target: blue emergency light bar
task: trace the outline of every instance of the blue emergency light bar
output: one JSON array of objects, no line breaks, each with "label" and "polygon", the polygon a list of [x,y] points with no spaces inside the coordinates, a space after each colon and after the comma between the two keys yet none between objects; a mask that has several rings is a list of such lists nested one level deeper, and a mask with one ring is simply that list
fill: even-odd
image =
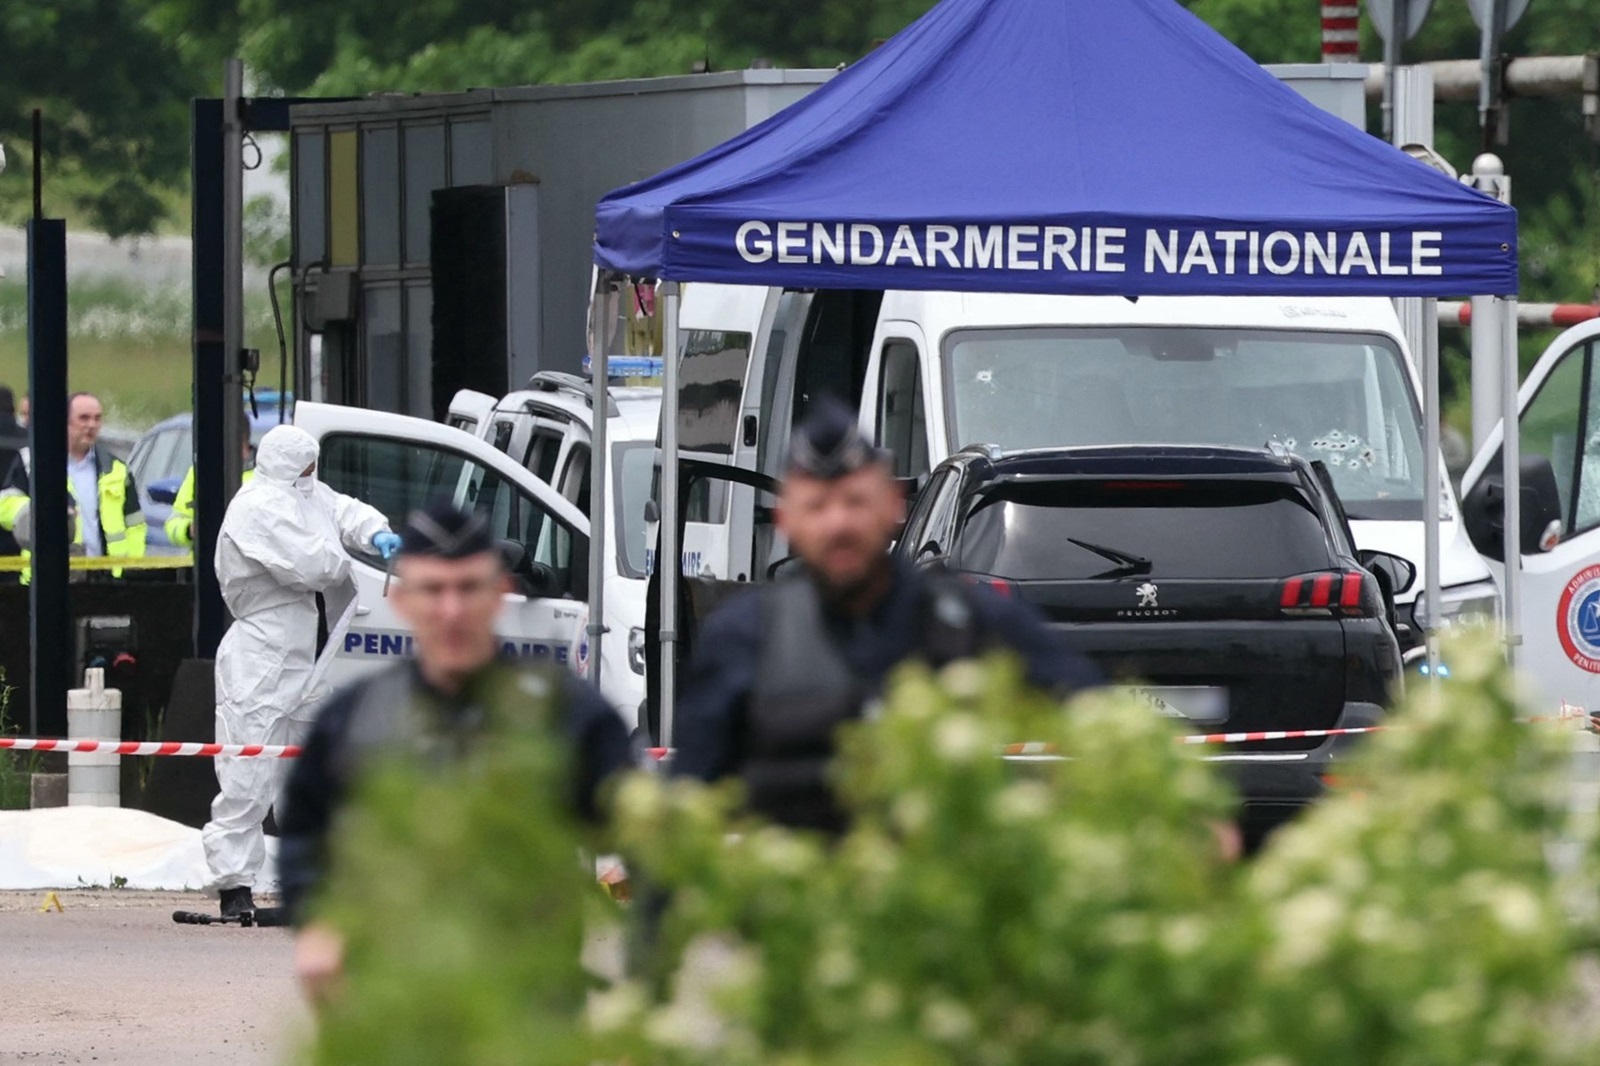
[{"label": "blue emergency light bar", "polygon": [[[664,374],[664,359],[660,357],[612,355],[607,360],[608,379],[629,378],[648,378],[659,377]],[[585,377],[593,378],[592,357],[586,354],[582,361],[582,372]]]}]

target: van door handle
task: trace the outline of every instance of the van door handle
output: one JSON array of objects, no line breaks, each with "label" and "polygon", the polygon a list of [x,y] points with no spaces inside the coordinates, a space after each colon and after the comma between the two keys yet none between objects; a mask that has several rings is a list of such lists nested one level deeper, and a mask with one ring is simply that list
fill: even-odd
[{"label": "van door handle", "polygon": [[371,608],[359,605],[355,607],[353,612],[354,616],[358,617],[367,615],[371,613]]}]

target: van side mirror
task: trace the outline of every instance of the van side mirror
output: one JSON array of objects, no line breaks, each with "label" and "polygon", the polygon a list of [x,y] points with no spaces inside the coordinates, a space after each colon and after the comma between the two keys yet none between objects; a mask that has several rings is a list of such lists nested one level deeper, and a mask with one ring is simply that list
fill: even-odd
[{"label": "van side mirror", "polygon": [[766,577],[768,581],[773,581],[784,575],[797,571],[802,563],[798,555],[789,555],[770,564],[766,570]]},{"label": "van side mirror", "polygon": [[510,539],[503,539],[497,542],[497,547],[508,570],[514,578],[520,593],[530,597],[545,598],[557,595],[560,591],[558,577],[555,571],[547,565],[534,560],[524,544]]},{"label": "van side mirror", "polygon": [[1362,566],[1375,575],[1390,598],[1408,591],[1416,579],[1416,566],[1408,560],[1390,553],[1371,550],[1360,550],[1357,554]]},{"label": "van side mirror", "polygon": [[[1525,556],[1549,550],[1560,537],[1563,511],[1554,471],[1548,459],[1539,455],[1522,456],[1519,464],[1521,480],[1519,526],[1521,550]],[[1504,556],[1504,525],[1505,497],[1504,480],[1500,470],[1486,471],[1462,502],[1463,522],[1471,542],[1480,554],[1497,559]]]},{"label": "van side mirror", "polygon": [[175,478],[168,478],[154,481],[149,484],[146,489],[150,499],[154,503],[172,506],[175,502],[176,496],[181,486],[181,479]]}]

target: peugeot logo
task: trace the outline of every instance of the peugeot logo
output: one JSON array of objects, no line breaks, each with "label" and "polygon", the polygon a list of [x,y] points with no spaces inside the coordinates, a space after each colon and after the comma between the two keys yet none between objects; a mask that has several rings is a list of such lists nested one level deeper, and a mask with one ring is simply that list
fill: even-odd
[{"label": "peugeot logo", "polygon": [[1158,606],[1158,586],[1151,582],[1146,582],[1136,589],[1136,594],[1138,598],[1138,606],[1142,608],[1153,608]]}]

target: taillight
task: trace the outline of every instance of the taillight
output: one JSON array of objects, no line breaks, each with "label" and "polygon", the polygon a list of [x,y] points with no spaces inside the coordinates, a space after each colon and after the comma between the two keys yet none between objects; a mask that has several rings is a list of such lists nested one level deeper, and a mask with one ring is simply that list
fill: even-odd
[{"label": "taillight", "polygon": [[968,574],[963,576],[972,583],[988,587],[1002,597],[1011,598],[1015,595],[1015,586],[1008,580],[986,575]]},{"label": "taillight", "polygon": [[1286,579],[1280,588],[1280,606],[1286,614],[1365,616],[1368,612],[1365,595],[1366,575],[1358,571],[1340,573],[1327,572],[1297,576]]}]

